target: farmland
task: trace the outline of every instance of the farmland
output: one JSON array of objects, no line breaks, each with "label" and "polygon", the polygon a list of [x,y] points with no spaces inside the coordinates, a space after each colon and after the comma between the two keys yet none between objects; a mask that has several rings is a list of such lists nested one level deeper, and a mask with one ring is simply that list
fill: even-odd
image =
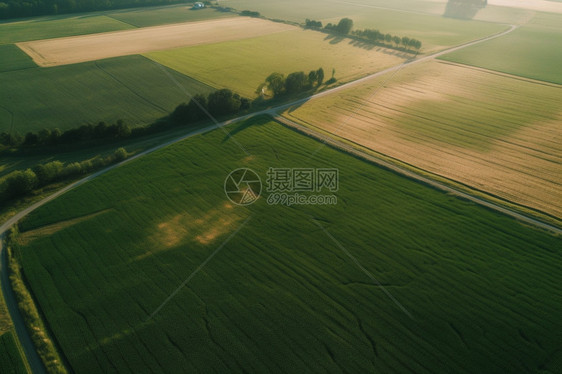
[{"label": "farmland", "polygon": [[560,169],[562,154],[560,147],[562,133],[559,125],[562,117],[559,104],[562,100],[562,92],[559,87],[467,67],[437,62],[430,62],[406,68],[390,77],[383,77],[333,95],[310,101],[284,115],[325,130],[386,155],[435,174],[457,181],[499,197],[562,218],[562,201],[552,198],[559,193],[562,180]]},{"label": "farmland", "polygon": [[539,13],[529,22],[505,37],[490,41],[443,56],[442,59],[495,70],[530,78],[562,84],[562,50],[559,46],[562,35],[561,23],[562,25],[562,14],[553,14]]},{"label": "farmland", "polygon": [[270,0],[257,2],[250,0],[228,0],[223,4],[240,9],[250,9],[259,11],[266,16],[302,23],[307,18],[321,20],[325,24],[329,22],[336,23],[343,16],[353,19],[355,28],[373,28],[388,33],[416,38],[423,41],[423,53],[431,52],[496,33],[506,28],[506,26],[485,22],[450,19],[442,17],[442,11],[436,11],[434,15],[422,13],[437,7],[441,9],[444,5],[418,1],[402,1],[392,5],[399,10],[388,9],[388,1],[371,1],[367,4],[357,4],[357,2],[337,1],[327,3],[320,0],[314,0],[308,1],[304,4],[297,0],[279,2]]},{"label": "farmland", "polygon": [[60,38],[18,43],[18,47],[30,55],[39,66],[53,66],[70,64],[149,52],[156,50],[163,50],[193,45],[216,43],[224,41],[242,39],[286,31],[294,29],[294,26],[245,17],[237,17],[228,19],[198,22],[192,22],[170,25],[157,26],[117,32]]},{"label": "farmland", "polygon": [[27,374],[28,371],[23,361],[15,339],[12,331],[9,331],[3,334],[0,334],[0,372],[7,374]]},{"label": "farmland", "polygon": [[190,5],[181,4],[171,6],[148,8],[127,9],[119,11],[108,12],[108,16],[114,19],[136,27],[145,27],[176,23],[190,22],[199,21],[222,18],[232,17],[233,13],[226,13],[217,11],[213,9],[205,9],[194,11],[190,11]]},{"label": "farmland", "polygon": [[296,71],[306,71],[315,70],[322,66],[328,77],[334,68],[339,82],[351,80],[402,62],[413,55],[379,47],[361,47],[350,44],[349,40],[334,40],[327,38],[326,34],[308,30],[294,30],[255,38],[162,51],[145,54],[148,58],[216,88],[227,87],[248,97],[254,97],[256,89],[270,73],[279,72],[286,74]]},{"label": "farmland", "polygon": [[34,19],[4,23],[0,23],[0,44],[7,44],[25,41],[42,39],[63,37],[77,35],[81,35],[130,29],[132,26],[106,16],[100,16],[81,15],[83,16],[61,17],[43,17]]},{"label": "farmland", "polygon": [[0,73],[7,71],[10,71],[24,69],[37,66],[36,65],[31,58],[17,47],[18,46],[7,44],[9,45],[0,45]]},{"label": "farmland", "polygon": [[[85,124],[103,121],[111,123],[121,118],[132,126],[149,123],[168,114],[179,104],[189,100],[163,70],[151,61],[141,56],[130,56],[100,61],[45,69],[36,68],[0,73],[3,88],[0,92],[0,132],[12,130],[24,134],[28,131],[36,131],[46,128],[59,128],[63,130]],[[175,72],[169,73],[188,91],[194,93],[211,92],[211,88],[199,82]]]},{"label": "farmland", "polygon": [[[232,127],[233,138],[248,150],[250,157],[219,130],[183,141],[108,173],[37,210],[21,226],[19,253],[32,290],[53,332],[75,372],[143,371],[285,371],[462,373],[552,370],[560,358],[558,332],[562,327],[556,315],[562,301],[559,291],[562,242],[560,238],[526,227],[509,218],[439,192],[324,146],[314,159],[308,158],[319,143],[260,117]],[[268,167],[335,167],[341,171],[337,206],[310,205],[290,208],[265,204],[265,196],[249,207],[233,207],[222,192],[225,176],[238,166],[256,170],[265,182]],[[411,314],[411,319],[362,273],[319,226],[318,222],[368,269]],[[231,234],[241,230],[152,320],[146,318]]]}]

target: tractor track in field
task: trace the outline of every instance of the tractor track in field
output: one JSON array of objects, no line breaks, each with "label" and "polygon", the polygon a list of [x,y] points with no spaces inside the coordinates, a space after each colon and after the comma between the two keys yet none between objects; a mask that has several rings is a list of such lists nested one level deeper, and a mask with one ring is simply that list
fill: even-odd
[{"label": "tractor track in field", "polygon": [[[455,189],[445,184],[423,176],[392,163],[360,151],[330,136],[326,135],[282,117],[278,113],[289,108],[363,83],[367,81],[401,69],[408,66],[428,61],[449,53],[506,35],[517,29],[517,25],[510,25],[509,29],[496,34],[469,42],[421,57],[415,57],[397,65],[348,83],[318,93],[308,97],[270,108],[195,130],[149,149],[119,163],[108,167],[70,184],[19,212],[0,226],[0,239],[17,222],[35,210],[67,192],[80,186],[110,171],[151,153],[188,138],[261,115],[270,115],[275,120],[298,131],[303,132],[323,142],[396,172],[408,178],[416,180],[443,191],[451,193],[458,197],[463,198],[485,207],[509,216],[532,226],[547,230],[557,234],[562,234],[562,229],[548,224],[503,206]],[[44,368],[33,346],[25,325],[18,310],[16,301],[10,286],[7,271],[7,255],[3,250],[0,242],[0,283],[9,312],[16,328],[17,336],[22,344],[27,360],[30,364],[33,373],[45,373]]]}]

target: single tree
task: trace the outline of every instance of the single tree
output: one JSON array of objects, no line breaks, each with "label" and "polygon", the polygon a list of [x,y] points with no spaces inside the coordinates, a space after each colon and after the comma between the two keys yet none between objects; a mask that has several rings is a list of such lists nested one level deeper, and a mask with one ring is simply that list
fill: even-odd
[{"label": "single tree", "polygon": [[308,84],[309,86],[313,86],[317,81],[317,71],[313,70],[309,72],[308,77]]},{"label": "single tree", "polygon": [[344,18],[339,21],[339,22],[335,29],[336,32],[343,35],[348,35],[351,30],[353,26],[353,20],[352,20],[348,18]]},{"label": "single tree", "polygon": [[283,74],[279,73],[273,73],[267,77],[266,80],[267,85],[269,90],[273,93],[274,97],[282,93],[285,85],[285,79]]},{"label": "single tree", "polygon": [[304,90],[307,86],[308,80],[306,74],[303,72],[293,72],[286,77],[285,84],[285,89],[287,93],[291,94],[300,92]]},{"label": "single tree", "polygon": [[410,40],[411,39],[405,36],[401,38],[401,42],[404,47],[408,48]]},{"label": "single tree", "polygon": [[324,80],[324,75],[325,77],[324,71],[322,67],[320,67],[317,71],[317,84],[318,86],[322,85],[322,84]]}]

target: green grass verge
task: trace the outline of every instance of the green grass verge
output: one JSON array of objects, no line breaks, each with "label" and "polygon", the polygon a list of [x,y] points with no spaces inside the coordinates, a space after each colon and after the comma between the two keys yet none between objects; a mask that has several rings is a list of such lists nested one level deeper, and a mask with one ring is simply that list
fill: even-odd
[{"label": "green grass verge", "polygon": [[236,16],[236,14],[220,12],[210,8],[198,10],[191,10],[191,4],[182,4],[178,5],[154,8],[145,8],[129,9],[108,13],[107,15],[112,18],[125,23],[138,27],[143,27],[160,25],[165,24],[200,21]]},{"label": "green grass verge", "polygon": [[4,374],[25,374],[29,373],[15,338],[12,330],[0,335],[0,371]]},{"label": "green grass verge", "polygon": [[43,17],[0,23],[0,44],[6,44],[34,40],[71,36],[130,29],[135,27],[106,16],[94,14],[86,14],[77,16],[69,16]]},{"label": "green grass verge", "polygon": [[[183,141],[104,175],[33,212],[21,226],[19,253],[25,274],[55,336],[75,372],[135,371],[302,372],[414,372],[418,373],[535,372],[553,369],[560,352],[559,285],[562,281],[561,238],[524,226],[509,218],[396,175],[325,146],[311,160],[310,156],[321,144],[262,118],[235,125],[229,129],[236,142],[219,130]],[[250,207],[229,206],[222,187],[227,173],[240,166],[257,170],[265,184],[268,167],[335,167],[341,171],[337,206],[273,206],[266,204],[266,195]],[[414,317],[410,319],[378,288],[310,218],[316,219],[337,241],[357,258]],[[146,319],[185,279],[249,217],[250,221],[221,250],[153,319]],[[235,143],[242,144],[253,156],[246,156]]]},{"label": "green grass verge", "polygon": [[562,15],[556,14],[538,13],[535,17],[527,24],[507,35],[484,43],[442,56],[441,59],[485,68],[539,80],[562,84],[562,48],[560,48],[560,40],[562,40]]},{"label": "green grass verge", "polygon": [[[165,72],[153,62],[141,56],[128,56],[94,62],[43,69],[37,68],[18,71],[1,73],[0,78],[4,87],[0,92],[0,132],[12,130],[24,134],[28,131],[35,131],[45,128],[59,128],[63,130],[90,123],[96,124],[100,121],[111,123],[120,118],[132,126],[150,123],[156,119],[169,114],[178,104],[190,100],[185,94]],[[211,88],[199,82],[175,72],[170,72],[174,79],[186,90],[192,94],[211,92]]]},{"label": "green grass verge", "polygon": [[11,44],[5,45],[0,45],[0,73],[9,71],[18,70],[29,68],[37,66],[29,56],[15,45]]},{"label": "green grass verge", "polygon": [[19,260],[15,257],[12,245],[17,238],[17,230],[11,229],[5,244],[8,255],[9,277],[11,285],[17,301],[18,306],[31,338],[39,356],[43,363],[48,373],[58,373],[63,374],[67,372],[57,351],[54,343],[48,333],[33,299],[30,293],[26,287]]}]

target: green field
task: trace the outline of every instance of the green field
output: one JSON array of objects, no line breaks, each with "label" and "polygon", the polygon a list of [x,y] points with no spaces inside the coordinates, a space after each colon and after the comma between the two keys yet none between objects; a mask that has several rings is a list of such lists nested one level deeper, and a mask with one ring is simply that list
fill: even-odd
[{"label": "green field", "polygon": [[562,40],[562,15],[542,13],[538,13],[530,22],[509,34],[500,38],[442,56],[442,59],[471,65],[540,80],[562,84],[562,48],[560,48],[560,40]]},{"label": "green field", "polygon": [[[52,330],[75,372],[279,372],[490,373],[559,371],[562,323],[558,316],[562,298],[558,288],[562,281],[562,239],[520,224],[514,220],[437,191],[324,146],[313,159],[308,158],[321,144],[262,118],[232,126],[230,131],[252,156],[245,155],[234,141],[219,130],[178,143],[106,174],[33,212],[21,225],[19,252],[27,279]],[[265,195],[248,208],[229,205],[222,188],[227,173],[241,166],[257,170],[265,184],[268,167],[332,167],[341,171],[337,206],[268,206]],[[369,271],[413,317],[407,317],[346,255],[312,219],[316,220]],[[202,262],[239,228],[230,241],[153,319],[146,319]]]},{"label": "green field", "polygon": [[33,40],[71,36],[130,29],[135,27],[106,16],[94,14],[90,15],[84,14],[85,15],[72,16],[40,17],[22,21],[6,22],[0,23],[0,44],[6,44]]},{"label": "green field", "polygon": [[11,44],[6,45],[0,45],[0,73],[10,71],[24,69],[37,66],[30,57],[16,46]]},{"label": "green field", "polygon": [[403,62],[411,55],[377,47],[367,49],[351,45],[348,40],[334,41],[325,34],[314,31],[295,30],[253,38],[149,53],[146,57],[217,88],[226,87],[248,97],[255,97],[257,88],[272,72],[280,72],[286,75],[295,71],[307,71],[323,68],[328,80],[334,67],[338,81],[349,81]]},{"label": "green field", "polygon": [[[59,128],[63,130],[86,124],[95,124],[102,120],[109,123],[122,119],[132,126],[149,123],[168,114],[179,104],[189,100],[185,93],[153,62],[141,56],[124,57],[72,65],[48,68],[35,68],[17,71],[0,73],[0,80],[4,88],[0,91],[0,132],[13,130],[23,135],[28,131],[35,131],[45,128]],[[211,88],[199,82],[175,72],[170,72],[175,80],[191,94],[211,92]]]},{"label": "green field", "polygon": [[28,372],[15,339],[12,331],[0,335],[0,372],[3,374],[27,374]]},{"label": "green field", "polygon": [[189,22],[206,20],[227,17],[235,16],[235,14],[229,13],[222,13],[212,9],[191,10],[189,4],[178,5],[154,8],[147,8],[127,9],[120,11],[116,11],[106,14],[110,17],[119,21],[138,27],[145,27],[173,23]]},{"label": "green field", "polygon": [[305,1],[291,0],[282,2],[271,0],[262,1],[246,0],[228,0],[222,4],[241,9],[249,9],[259,11],[266,16],[303,23],[306,18],[321,20],[325,24],[329,22],[336,23],[343,17],[348,17],[354,20],[354,28],[372,28],[387,33],[411,37],[421,40],[423,44],[422,52],[426,53],[496,33],[506,28],[506,26],[480,21],[469,21],[445,18],[439,14],[425,14],[426,10],[433,12],[444,5],[410,0],[398,2],[392,6],[398,10],[388,9],[389,1],[382,1],[356,2],[328,2],[320,0]]},{"label": "green field", "polygon": [[139,27],[155,26],[165,24],[198,21],[233,16],[233,13],[223,13],[210,9],[191,11],[186,4],[172,6],[129,9],[105,12],[86,13],[78,15],[50,16],[33,18],[25,20],[8,21],[0,22],[0,44],[7,44],[42,39],[54,38],[88,34],[124,30]]}]

